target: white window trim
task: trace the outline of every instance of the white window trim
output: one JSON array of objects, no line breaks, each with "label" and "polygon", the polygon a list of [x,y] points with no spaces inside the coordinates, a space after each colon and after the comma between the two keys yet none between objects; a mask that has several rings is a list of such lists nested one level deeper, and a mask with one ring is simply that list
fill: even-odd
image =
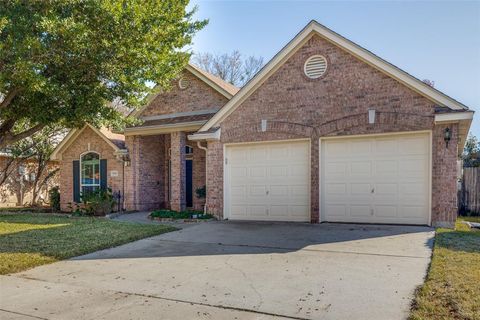
[{"label": "white window trim", "polygon": [[83,187],[98,187],[98,189],[100,188],[101,184],[101,176],[98,184],[83,184],[82,173],[82,157],[90,153],[93,153],[98,155],[98,159],[99,163],[98,162],[99,170],[99,175],[100,173],[100,160],[101,158],[100,153],[91,150],[85,152],[80,155],[79,165],[79,169],[80,191],[80,197],[82,197],[83,191]]}]

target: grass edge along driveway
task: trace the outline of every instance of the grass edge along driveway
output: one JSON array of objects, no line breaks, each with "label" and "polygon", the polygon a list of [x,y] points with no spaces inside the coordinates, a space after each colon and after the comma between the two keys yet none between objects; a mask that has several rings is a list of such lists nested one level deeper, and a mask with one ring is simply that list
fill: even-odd
[{"label": "grass edge along driveway", "polygon": [[172,227],[163,225],[122,222],[114,221],[102,218],[82,217],[73,217],[43,214],[0,214],[0,275],[23,271],[37,266],[62,260],[96,251],[121,245],[126,243],[176,230]]},{"label": "grass edge along driveway", "polygon": [[433,256],[424,285],[417,290],[410,317],[411,320],[430,319],[480,319],[480,230],[471,229],[460,221],[465,220],[480,222],[480,218],[466,218],[460,217],[457,221],[455,230],[439,228],[436,232]]}]

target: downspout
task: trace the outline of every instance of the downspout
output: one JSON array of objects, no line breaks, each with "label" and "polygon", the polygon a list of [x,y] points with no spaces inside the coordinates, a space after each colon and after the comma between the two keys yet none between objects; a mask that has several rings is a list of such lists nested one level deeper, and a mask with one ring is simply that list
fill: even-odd
[{"label": "downspout", "polygon": [[[201,145],[201,141],[197,141],[197,147],[200,149],[204,150],[206,155],[205,160],[205,186],[208,179],[207,178],[207,154],[208,148]],[[208,213],[207,212],[207,195],[205,195],[205,201],[204,210],[204,214]]]}]

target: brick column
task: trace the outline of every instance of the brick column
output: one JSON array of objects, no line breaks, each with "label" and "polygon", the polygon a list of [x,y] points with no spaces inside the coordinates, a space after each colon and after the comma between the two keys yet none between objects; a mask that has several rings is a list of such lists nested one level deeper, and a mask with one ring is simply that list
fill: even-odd
[{"label": "brick column", "polygon": [[171,194],[170,205],[171,209],[177,211],[181,211],[185,210],[186,206],[186,187],[185,183],[186,179],[186,171],[185,150],[186,134],[183,132],[172,132],[170,138],[171,136],[171,189],[172,187]]}]

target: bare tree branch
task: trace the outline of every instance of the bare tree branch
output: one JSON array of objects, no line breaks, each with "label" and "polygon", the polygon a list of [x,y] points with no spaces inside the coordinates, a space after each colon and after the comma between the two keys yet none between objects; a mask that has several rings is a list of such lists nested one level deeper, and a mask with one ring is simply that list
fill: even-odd
[{"label": "bare tree branch", "polygon": [[19,141],[30,136],[39,131],[43,129],[46,126],[43,124],[38,124],[22,132],[17,134],[12,134],[11,129],[7,131],[2,132],[1,126],[0,129],[0,149],[2,149]]},{"label": "bare tree branch", "polygon": [[236,86],[242,86],[252,78],[264,65],[264,59],[261,57],[250,56],[245,59],[237,49],[231,53],[219,54],[214,55],[210,53],[198,53],[194,55],[193,60],[196,65],[208,72],[219,77],[224,80]]}]

